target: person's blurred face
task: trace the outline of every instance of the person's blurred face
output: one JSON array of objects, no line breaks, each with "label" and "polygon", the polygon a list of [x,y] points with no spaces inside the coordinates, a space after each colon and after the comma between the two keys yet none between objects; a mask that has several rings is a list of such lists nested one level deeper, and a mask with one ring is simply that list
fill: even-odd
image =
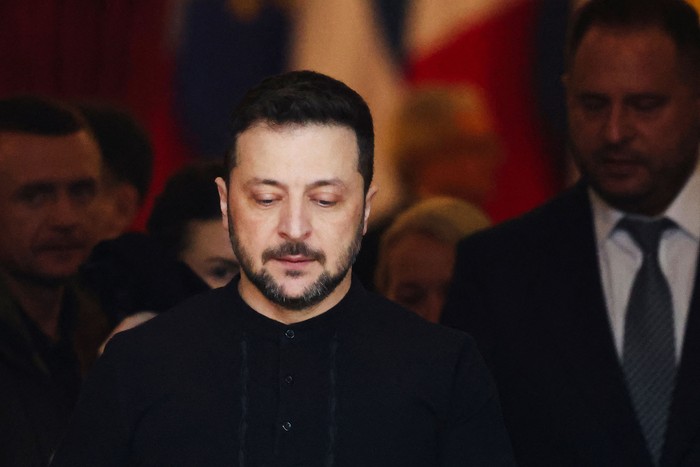
[{"label": "person's blurred face", "polygon": [[231,247],[227,232],[218,219],[202,221],[196,219],[188,223],[187,244],[180,254],[180,259],[185,263],[205,282],[212,288],[223,287],[239,272],[239,265]]},{"label": "person's blurred face", "polygon": [[695,166],[700,134],[698,84],[690,77],[694,75],[682,60],[671,38],[659,28],[625,29],[593,26],[583,37],[566,80],[571,146],[576,161],[582,174],[601,197],[613,206],[624,211],[647,215],[659,214],[670,204],[685,183]]},{"label": "person's blurred face", "polygon": [[439,241],[430,236],[420,233],[406,233],[389,247],[386,257],[386,266],[387,280],[386,297],[404,306],[432,322],[438,322],[445,300],[446,295],[450,282],[455,259],[455,251],[452,245]]},{"label": "person's blurred face", "polygon": [[482,205],[492,197],[496,187],[496,176],[501,163],[501,157],[494,149],[489,152],[485,151],[482,153],[458,152],[451,154],[426,154],[426,161],[421,164],[416,179],[416,191],[420,198],[427,198],[433,196],[451,196],[477,204]]},{"label": "person's blurred face", "polygon": [[30,281],[45,284],[57,284],[76,273],[80,265],[88,256],[95,241],[95,235],[92,228],[95,214],[93,207],[100,175],[100,154],[97,145],[87,132],[81,131],[67,136],[46,136],[9,132],[0,133],[0,227],[0,268],[3,273],[16,280]]},{"label": "person's blurred face", "polygon": [[[365,196],[362,176],[358,170],[358,148],[355,134],[351,129],[336,125],[287,125],[279,127],[258,124],[243,132],[237,139],[237,163],[231,172],[228,189],[222,179],[217,180],[224,216],[229,229],[234,252],[241,265],[241,279],[239,286],[243,298],[258,311],[271,308],[293,320],[301,320],[321,313],[340,301],[350,287],[350,270],[365,230],[374,188]],[[290,315],[289,311],[304,311]]]}]

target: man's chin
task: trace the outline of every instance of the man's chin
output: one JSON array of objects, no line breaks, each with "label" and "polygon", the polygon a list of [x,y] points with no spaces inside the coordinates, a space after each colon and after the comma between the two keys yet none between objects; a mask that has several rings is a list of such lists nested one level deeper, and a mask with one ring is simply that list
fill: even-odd
[{"label": "man's chin", "polygon": [[27,273],[23,272],[11,274],[9,275],[18,282],[43,287],[59,287],[65,285],[74,274],[68,274],[64,272],[52,271],[44,271],[40,272],[35,272]]},{"label": "man's chin", "polygon": [[287,277],[280,281],[276,281],[276,285],[274,292],[268,288],[267,298],[289,310],[303,310],[315,305],[323,300],[331,292],[328,290],[319,289],[319,281],[306,278],[299,277],[299,281],[294,279]]},{"label": "man's chin", "polygon": [[642,196],[649,191],[649,186],[651,182],[645,174],[624,175],[605,172],[594,179],[589,179],[592,186],[602,197],[617,200],[634,199]]},{"label": "man's chin", "polygon": [[636,184],[631,184],[627,185],[621,184],[612,184],[594,189],[605,202],[614,208],[626,212],[642,214],[653,214],[646,212],[651,199],[649,190]]},{"label": "man's chin", "polygon": [[288,274],[281,278],[273,278],[274,282],[278,285],[285,295],[292,297],[297,297],[303,295],[307,289],[319,280],[319,276],[312,276],[308,274],[295,274],[296,272]]},{"label": "man's chin", "polygon": [[260,273],[247,275],[251,281],[267,299],[281,307],[293,311],[299,311],[311,308],[319,304],[333,292],[347,274],[347,272],[334,275],[324,272],[317,276],[308,274],[293,278],[285,274],[281,277],[276,277],[264,270]]}]

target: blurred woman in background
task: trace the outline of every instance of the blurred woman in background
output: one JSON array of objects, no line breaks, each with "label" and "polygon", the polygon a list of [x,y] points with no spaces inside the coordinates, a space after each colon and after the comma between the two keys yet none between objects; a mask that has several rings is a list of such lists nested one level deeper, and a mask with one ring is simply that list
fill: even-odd
[{"label": "blurred woman in background", "polygon": [[390,299],[408,308],[432,322],[438,322],[452,275],[455,258],[455,247],[459,240],[490,225],[488,217],[478,208],[472,204],[456,198],[446,197],[432,197],[419,202],[398,215],[383,234],[380,240],[375,280],[378,291]]}]

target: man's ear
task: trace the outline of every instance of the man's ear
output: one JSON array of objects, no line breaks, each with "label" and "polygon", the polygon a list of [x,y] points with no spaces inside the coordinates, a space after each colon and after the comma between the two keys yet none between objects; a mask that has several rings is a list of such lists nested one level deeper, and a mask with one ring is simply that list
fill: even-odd
[{"label": "man's ear", "polygon": [[140,195],[137,189],[132,185],[124,183],[117,187],[116,188],[116,209],[118,214],[121,218],[126,231],[131,225],[139,212],[141,205]]},{"label": "man's ear", "polygon": [[363,221],[364,222],[363,229],[363,235],[366,234],[368,226],[368,220],[370,215],[371,209],[371,205],[372,201],[378,190],[377,185],[371,184],[365,196],[364,218]]},{"label": "man's ear", "polygon": [[218,177],[215,180],[219,196],[219,200],[223,227],[228,231],[229,227],[228,222],[228,192],[225,179]]}]

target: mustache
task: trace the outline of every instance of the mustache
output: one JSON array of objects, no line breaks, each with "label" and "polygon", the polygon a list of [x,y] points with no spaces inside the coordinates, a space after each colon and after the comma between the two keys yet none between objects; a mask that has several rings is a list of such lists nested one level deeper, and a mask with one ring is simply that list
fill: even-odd
[{"label": "mustache", "polygon": [[41,250],[66,249],[70,249],[85,248],[86,244],[85,240],[74,238],[54,238],[50,239],[47,239],[39,243],[36,247],[36,249]]},{"label": "mustache", "polygon": [[303,242],[286,242],[276,247],[267,249],[262,254],[262,258],[263,264],[272,259],[278,259],[287,256],[299,256],[325,264],[326,260],[326,256],[322,251],[313,249]]},{"label": "mustache", "polygon": [[594,152],[594,156],[599,160],[605,161],[608,160],[625,160],[633,162],[639,162],[644,160],[644,155],[639,152],[629,148],[625,143],[621,143],[619,144],[607,144]]}]

